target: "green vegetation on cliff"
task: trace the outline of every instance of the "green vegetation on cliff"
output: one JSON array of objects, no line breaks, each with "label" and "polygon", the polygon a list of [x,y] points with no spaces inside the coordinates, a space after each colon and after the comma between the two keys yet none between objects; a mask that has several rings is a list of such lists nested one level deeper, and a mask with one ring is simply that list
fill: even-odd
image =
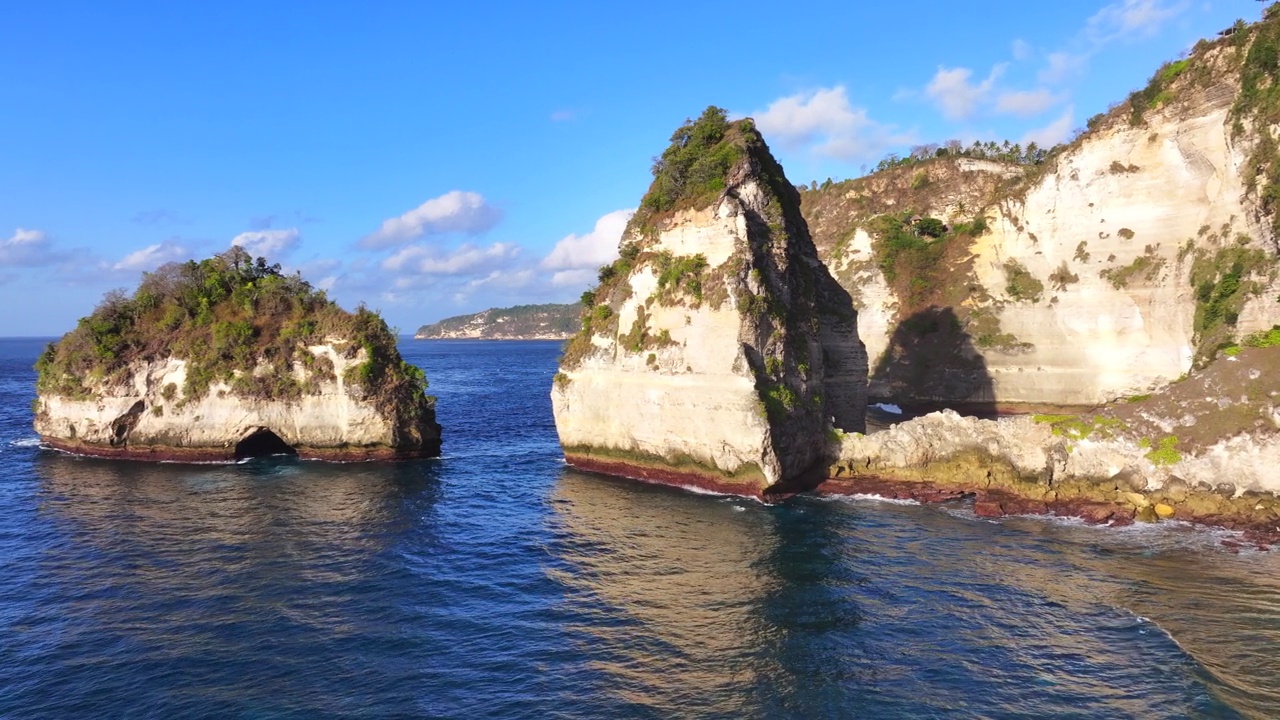
[{"label": "green vegetation on cliff", "polygon": [[[561,367],[571,371],[595,350],[597,337],[609,338],[628,353],[646,353],[649,367],[660,368],[662,348],[674,344],[668,331],[653,332],[648,321],[654,306],[700,308],[704,303],[717,310],[727,303],[740,314],[743,335],[750,335],[748,361],[755,377],[761,415],[775,422],[791,417],[822,416],[813,412],[824,405],[820,390],[823,378],[814,377],[810,347],[821,327],[852,327],[856,318],[849,297],[818,264],[801,260],[816,255],[799,204],[799,196],[750,119],[727,122],[725,110],[712,106],[676,130],[669,145],[652,167],[653,181],[624,235],[618,260],[600,269],[598,286],[583,293],[583,330],[566,344]],[[731,257],[713,268],[702,254],[678,256],[656,247],[661,232],[678,212],[711,208],[723,198],[741,211],[748,232]],[[641,303],[628,327],[619,327],[619,316],[632,291],[631,276],[644,269],[656,276],[655,290]],[[936,220],[921,224],[921,233],[943,234],[947,230]]]},{"label": "green vegetation on cliff", "polygon": [[[379,315],[360,306],[354,314],[343,310],[299,276],[282,275],[279,265],[268,265],[262,257],[255,260],[237,246],[228,251],[198,262],[171,263],[145,275],[132,297],[117,290],[108,294],[95,310],[59,341],[49,345],[36,363],[38,392],[78,399],[92,399],[101,388],[131,384],[138,364],[175,358],[186,361],[186,377],[181,403],[204,397],[213,383],[226,383],[240,396],[286,401],[318,392],[320,383],[336,380],[331,359],[311,353],[307,346],[329,344],[350,359],[364,349],[367,361],[349,368],[343,380],[356,386],[385,412],[416,418],[427,383],[422,370],[401,360],[393,333]],[[165,387],[162,394],[167,401],[177,397],[177,387]],[[305,369],[304,380],[294,373],[296,364]]]},{"label": "green vegetation on cliff", "polygon": [[728,171],[742,156],[743,148],[730,137],[731,126],[724,109],[710,105],[696,121],[687,121],[672,134],[670,146],[655,161],[652,169],[653,183],[641,202],[642,209],[657,212],[705,206],[726,188],[725,178]]},{"label": "green vegetation on cliff", "polygon": [[[630,294],[629,276],[639,267],[650,264],[658,278],[658,302],[664,305],[685,303],[697,308],[706,298],[717,308],[727,297],[724,274],[709,273],[705,256],[675,256],[668,252],[654,252],[648,249],[661,223],[680,210],[707,207],[727,188],[732,169],[765,144],[750,119],[729,123],[724,109],[709,105],[697,120],[687,120],[671,137],[669,145],[651,167],[653,181],[629,223],[616,261],[599,269],[598,284],[582,294],[581,303],[584,307],[580,331],[566,343],[561,366],[574,368],[592,348],[591,336],[617,333],[617,311]],[[623,346],[638,351],[651,348],[656,339],[646,342],[647,335],[633,327],[624,337]],[[782,177],[781,168],[774,162],[761,170],[767,181]],[[767,222],[781,226],[780,205],[777,218]]]}]

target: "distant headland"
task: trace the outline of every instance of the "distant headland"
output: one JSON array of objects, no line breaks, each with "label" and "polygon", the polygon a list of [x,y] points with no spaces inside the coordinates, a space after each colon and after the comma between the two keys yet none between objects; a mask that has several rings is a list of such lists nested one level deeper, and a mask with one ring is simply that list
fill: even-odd
[{"label": "distant headland", "polygon": [[545,304],[523,305],[506,308],[491,308],[478,313],[447,318],[435,323],[421,326],[415,334],[415,339],[478,339],[501,340],[567,340],[579,331],[582,306],[576,303],[566,304]]}]

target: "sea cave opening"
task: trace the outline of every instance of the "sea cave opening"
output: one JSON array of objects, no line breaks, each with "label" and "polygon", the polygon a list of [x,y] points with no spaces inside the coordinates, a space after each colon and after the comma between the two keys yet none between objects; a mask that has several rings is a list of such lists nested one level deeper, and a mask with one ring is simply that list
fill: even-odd
[{"label": "sea cave opening", "polygon": [[239,441],[235,447],[235,459],[241,459],[277,455],[297,455],[297,451],[272,431],[266,428],[260,428]]}]

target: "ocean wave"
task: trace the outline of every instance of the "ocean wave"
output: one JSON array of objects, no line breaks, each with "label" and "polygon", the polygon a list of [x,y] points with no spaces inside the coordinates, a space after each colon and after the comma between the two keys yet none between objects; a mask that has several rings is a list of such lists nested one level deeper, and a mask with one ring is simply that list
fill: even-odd
[{"label": "ocean wave", "polygon": [[832,498],[838,501],[843,500],[855,501],[864,503],[869,502],[908,506],[919,506],[923,503],[913,499],[907,499],[893,498],[867,493],[855,493],[846,495],[832,496]]}]

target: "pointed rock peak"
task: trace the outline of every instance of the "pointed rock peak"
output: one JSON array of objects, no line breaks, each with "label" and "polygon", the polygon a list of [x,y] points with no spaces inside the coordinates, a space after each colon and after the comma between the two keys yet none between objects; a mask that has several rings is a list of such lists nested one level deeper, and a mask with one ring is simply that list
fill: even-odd
[{"label": "pointed rock peak", "polygon": [[729,121],[725,109],[710,105],[696,120],[689,119],[672,134],[669,145],[655,161],[652,168],[653,180],[631,222],[631,228],[657,228],[680,211],[704,209],[716,203],[724,194],[750,179],[765,181],[775,194],[786,195],[781,188],[788,187],[781,167],[773,157],[751,118]]},{"label": "pointed rock peak", "polygon": [[599,286],[583,294],[582,330],[566,346],[551,396],[558,430],[569,463],[587,469],[757,496],[799,488],[821,464],[831,429],[862,430],[866,388],[866,353],[858,338],[852,302],[819,261],[799,206],[799,197],[749,118],[729,123],[723,110],[713,106],[679,128],[653,167],[654,180],[621,240],[618,261],[601,269]]}]

